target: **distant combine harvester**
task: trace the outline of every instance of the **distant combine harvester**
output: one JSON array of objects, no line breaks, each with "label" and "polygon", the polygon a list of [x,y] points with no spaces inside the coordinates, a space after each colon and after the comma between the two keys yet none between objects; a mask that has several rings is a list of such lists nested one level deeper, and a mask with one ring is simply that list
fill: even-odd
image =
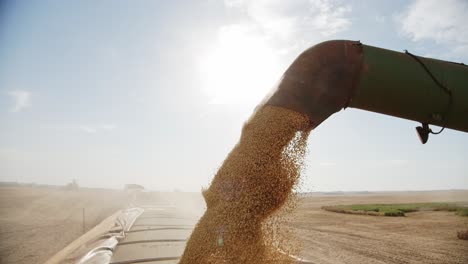
[{"label": "distant combine harvester", "polygon": [[72,181],[64,186],[64,189],[70,191],[75,191],[79,190],[79,186],[76,180],[77,179],[73,179]]}]

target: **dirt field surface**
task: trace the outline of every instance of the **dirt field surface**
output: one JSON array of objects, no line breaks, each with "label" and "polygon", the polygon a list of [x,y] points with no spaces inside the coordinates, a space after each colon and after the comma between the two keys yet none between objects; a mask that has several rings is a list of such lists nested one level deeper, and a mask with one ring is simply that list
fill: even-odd
[{"label": "dirt field surface", "polygon": [[[405,217],[390,217],[340,214],[321,210],[321,206],[334,205],[380,203],[447,202],[468,202],[468,191],[441,191],[439,192],[402,192],[334,195],[314,194],[303,197],[293,219],[285,224],[293,228],[303,247],[301,255],[312,263],[468,263],[468,241],[457,239],[456,230],[468,229],[468,217],[460,217],[451,212],[422,212],[410,213]],[[0,263],[42,263],[82,234],[82,208],[85,208],[87,231],[105,218],[118,210],[133,204],[141,206],[147,205],[169,205],[200,217],[203,212],[204,206],[201,195],[181,193],[142,193],[137,196],[123,191],[93,190],[67,191],[53,188],[23,187],[0,187]]]},{"label": "dirt field surface", "polygon": [[126,206],[129,200],[128,195],[125,191],[115,191],[83,189],[78,191],[68,191],[60,189],[45,187],[0,187],[0,263],[42,263],[58,251],[83,234],[82,217],[82,211],[85,207],[85,227],[87,231],[119,209]]},{"label": "dirt field surface", "polygon": [[468,241],[457,239],[457,230],[468,230],[468,217],[457,216],[452,212],[420,212],[410,213],[405,217],[390,217],[342,214],[320,210],[320,206],[329,205],[384,203],[441,202],[449,202],[468,201],[468,191],[439,191],[437,192],[402,192],[350,195],[312,195],[302,198],[294,219],[288,224],[294,228],[297,236],[303,243],[302,256],[314,263],[468,263]]}]

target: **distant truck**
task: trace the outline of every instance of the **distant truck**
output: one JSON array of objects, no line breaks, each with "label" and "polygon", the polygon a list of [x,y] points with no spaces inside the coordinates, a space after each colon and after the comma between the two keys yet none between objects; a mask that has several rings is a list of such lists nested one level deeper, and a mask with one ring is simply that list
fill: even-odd
[{"label": "distant truck", "polygon": [[64,186],[65,190],[71,191],[75,191],[79,190],[79,186],[76,180],[77,179],[73,179],[72,181]]},{"label": "distant truck", "polygon": [[139,190],[141,191],[145,189],[142,185],[136,184],[126,184],[125,183],[124,190]]}]

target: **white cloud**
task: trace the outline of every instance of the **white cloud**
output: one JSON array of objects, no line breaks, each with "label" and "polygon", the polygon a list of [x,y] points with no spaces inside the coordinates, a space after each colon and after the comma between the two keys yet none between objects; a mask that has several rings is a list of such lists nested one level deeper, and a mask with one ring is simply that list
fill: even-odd
[{"label": "white cloud", "polygon": [[99,124],[97,125],[80,125],[79,128],[81,130],[84,132],[91,134],[94,134],[98,132],[105,131],[109,131],[114,130],[117,126],[114,124]]},{"label": "white cloud", "polygon": [[101,124],[99,127],[103,130],[108,130],[106,131],[113,130],[117,127],[116,126],[115,124]]},{"label": "white cloud", "polygon": [[97,129],[93,127],[85,125],[80,126],[78,127],[83,131],[87,133],[91,133],[93,134],[97,132]]},{"label": "white cloud", "polygon": [[310,42],[305,45],[309,45],[323,37],[329,37],[348,28],[351,23],[349,19],[346,15],[351,11],[351,6],[342,4],[341,1],[333,0],[292,0],[288,1],[280,0],[253,0],[235,1],[225,1],[227,7],[242,10],[247,14],[250,27],[271,40],[276,41],[280,41],[286,44],[301,42]]},{"label": "white cloud", "polygon": [[225,0],[225,7],[243,18],[235,23],[223,25],[219,29],[217,39],[213,47],[209,47],[207,53],[200,56],[200,75],[203,82],[203,92],[208,96],[211,103],[216,104],[242,104],[251,107],[256,105],[274,85],[284,71],[285,65],[281,65],[285,56],[297,56],[299,52],[318,42],[348,28],[351,23],[346,16],[351,10],[350,6],[340,4],[339,0],[291,0],[287,1],[277,0]]},{"label": "white cloud", "polygon": [[26,108],[31,107],[31,93],[27,91],[21,90],[14,90],[7,93],[12,97],[14,105],[8,110],[11,112],[19,112]]},{"label": "white cloud", "polygon": [[401,30],[404,35],[415,41],[428,40],[432,40],[439,44],[447,45],[452,48],[454,53],[464,54],[468,53],[468,23],[466,17],[468,13],[468,1],[464,0],[416,0],[401,14],[398,17],[402,26]]},{"label": "white cloud", "polygon": [[239,7],[243,5],[245,1],[243,0],[225,0],[224,2],[226,6],[231,7]]}]

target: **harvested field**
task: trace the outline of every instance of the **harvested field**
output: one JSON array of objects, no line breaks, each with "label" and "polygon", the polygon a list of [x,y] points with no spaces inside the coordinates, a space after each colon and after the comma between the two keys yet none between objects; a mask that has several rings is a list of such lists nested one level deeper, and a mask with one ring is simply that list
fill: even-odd
[{"label": "harvested field", "polygon": [[166,205],[182,210],[184,214],[198,218],[203,213],[204,203],[201,195],[192,193],[172,192],[133,192],[99,189],[81,189],[77,191],[68,191],[60,188],[42,187],[2,187],[0,189],[0,263],[43,263],[83,234],[82,227],[82,208],[85,208],[86,230],[87,231],[118,210],[129,207],[151,205],[155,206]]},{"label": "harvested field", "polygon": [[[293,217],[284,222],[285,227],[293,230],[297,239],[302,245],[300,256],[304,257],[314,263],[468,263],[468,241],[457,238],[457,232],[468,230],[468,218],[459,216],[453,212],[437,211],[428,211],[408,213],[406,217],[379,217],[360,215],[339,214],[322,210],[322,206],[355,204],[457,202],[468,201],[468,191],[439,191],[437,192],[393,192],[383,193],[330,195],[314,194],[301,197]],[[75,215],[75,211],[86,205],[90,213],[89,217],[94,224],[113,213],[121,205],[127,205],[128,201],[134,200],[139,205],[150,204],[173,205],[200,217],[204,207],[203,199],[200,194],[174,193],[141,193],[136,197],[128,197],[126,192],[99,190],[85,190],[77,192],[68,192],[56,189],[31,187],[1,187],[0,192],[1,205],[0,214],[1,240],[0,249],[1,263],[42,263],[69,243],[81,235],[81,211]],[[96,211],[91,215],[91,208]],[[91,221],[87,228],[91,227]]]},{"label": "harvested field", "polygon": [[85,227],[87,231],[119,209],[125,207],[130,200],[127,193],[123,191],[119,191],[84,189],[77,191],[67,191],[62,189],[47,187],[0,187],[0,263],[42,263],[71,242],[83,234],[82,217],[82,211],[85,207]]},{"label": "harvested field", "polygon": [[361,204],[457,202],[468,202],[468,191],[434,191],[432,192],[398,192],[378,193],[362,195],[310,195],[302,198],[293,218],[287,225],[294,228],[297,238],[301,241],[303,246],[301,255],[315,263],[468,263],[468,241],[457,238],[457,231],[468,229],[468,218],[457,215],[453,212],[443,211],[425,211],[409,213],[404,217],[379,217],[364,215],[343,214],[321,210],[322,206]]}]

